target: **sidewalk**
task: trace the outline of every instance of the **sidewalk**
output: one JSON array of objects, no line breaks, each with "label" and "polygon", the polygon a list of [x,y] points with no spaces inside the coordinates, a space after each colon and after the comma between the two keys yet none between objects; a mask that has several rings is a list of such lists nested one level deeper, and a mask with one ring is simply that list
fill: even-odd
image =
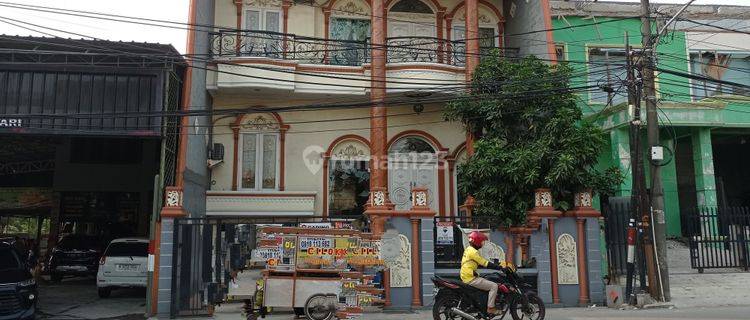
[{"label": "sidewalk", "polygon": [[[651,319],[665,320],[708,319],[735,320],[747,319],[750,312],[750,306],[741,306],[737,307],[696,308],[676,309],[634,310],[620,310],[601,307],[593,308],[559,308],[547,309],[546,320],[581,320],[585,319],[610,320],[628,320]],[[431,310],[422,310],[416,313],[403,313],[395,314],[383,313],[367,314],[363,315],[362,320],[427,320],[432,319]],[[244,319],[239,310],[239,304],[223,305],[212,318],[180,318],[185,319],[205,320],[209,319],[224,320],[239,320]],[[269,320],[291,320],[295,318],[290,314],[274,314],[265,318]],[[511,319],[508,314],[505,319]]]},{"label": "sidewalk", "polygon": [[[703,275],[690,267],[690,260],[689,249],[685,244],[669,239],[667,247],[670,278],[670,284],[672,301],[676,308],[731,306],[750,306],[750,273],[737,269],[705,269]],[[745,318],[750,320],[750,314]]]}]

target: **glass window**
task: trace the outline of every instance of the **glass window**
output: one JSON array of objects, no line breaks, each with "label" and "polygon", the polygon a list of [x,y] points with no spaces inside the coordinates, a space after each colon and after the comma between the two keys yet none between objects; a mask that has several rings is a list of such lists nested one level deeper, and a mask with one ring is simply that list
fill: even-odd
[{"label": "glass window", "polygon": [[330,160],[329,165],[329,185],[328,214],[331,216],[349,216],[360,215],[364,213],[364,207],[367,202],[369,195],[370,175],[368,169],[369,162],[364,160]]},{"label": "glass window", "polygon": [[277,149],[278,141],[278,134],[274,133],[243,133],[242,135],[241,184],[241,188],[246,189],[276,189],[278,184],[277,179],[278,153]]},{"label": "glass window", "polygon": [[392,12],[418,13],[431,14],[433,13],[432,9],[428,5],[423,2],[419,0],[402,0],[395,4],[390,10]]},{"label": "glass window", "polygon": [[563,44],[556,44],[555,47],[556,60],[559,62],[562,62],[566,60],[565,57],[565,45]]},{"label": "glass window", "polygon": [[257,142],[257,134],[243,134],[242,165],[242,188],[249,189],[256,189],[256,171],[257,150],[256,146]]},{"label": "glass window", "polygon": [[[717,52],[703,52],[699,53],[692,53],[690,56],[692,72],[709,78],[737,83],[746,85],[750,85],[750,55],[744,54],[716,53]],[[747,88],[701,80],[692,80],[693,84],[693,94],[696,99],[700,99],[710,97],[717,95],[748,95],[750,92]]]},{"label": "glass window", "polygon": [[435,153],[435,149],[425,140],[419,137],[412,136],[408,136],[400,139],[393,144],[390,149],[390,153]]},{"label": "glass window", "polygon": [[249,30],[261,30],[260,25],[261,27],[260,21],[261,17],[260,13],[261,14],[259,10],[247,10],[246,13],[246,24],[245,28]]},{"label": "glass window", "polygon": [[0,249],[0,270],[13,270],[21,268],[21,262],[15,251],[9,247]]},{"label": "glass window", "polygon": [[280,12],[274,11],[266,11],[265,14],[265,31],[279,32],[280,30]]},{"label": "glass window", "polygon": [[110,244],[106,251],[105,256],[110,257],[126,257],[133,256],[144,257],[148,256],[148,243],[138,242],[116,242],[111,244]]},{"label": "glass window", "polygon": [[624,48],[594,48],[589,49],[588,70],[589,85],[598,87],[591,89],[590,98],[591,102],[610,105],[616,105],[627,101],[627,91],[624,82],[627,78],[626,55]]},{"label": "glass window", "polygon": [[344,40],[346,41],[332,42],[328,44],[329,52],[327,53],[331,64],[338,65],[358,65],[363,62],[366,56],[366,42],[370,35],[370,20],[332,17],[330,21],[330,25],[329,38],[335,40]]}]

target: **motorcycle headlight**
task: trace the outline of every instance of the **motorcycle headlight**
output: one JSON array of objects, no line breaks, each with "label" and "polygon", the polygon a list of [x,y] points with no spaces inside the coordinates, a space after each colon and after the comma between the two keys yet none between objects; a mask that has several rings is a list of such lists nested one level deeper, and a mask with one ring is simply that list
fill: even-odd
[{"label": "motorcycle headlight", "polygon": [[36,285],[35,279],[31,278],[32,279],[25,280],[18,283],[19,286],[25,287],[32,286]]}]

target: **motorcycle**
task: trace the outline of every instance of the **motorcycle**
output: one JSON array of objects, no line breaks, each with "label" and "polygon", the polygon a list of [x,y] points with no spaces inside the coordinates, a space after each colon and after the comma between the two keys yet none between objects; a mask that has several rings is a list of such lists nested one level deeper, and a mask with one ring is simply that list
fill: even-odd
[{"label": "motorcycle", "polygon": [[497,314],[487,314],[487,292],[473,287],[461,281],[461,279],[436,276],[431,279],[438,291],[435,297],[435,302],[433,308],[433,320],[457,319],[476,320],[502,320],[508,312],[514,320],[543,320],[545,316],[545,307],[543,302],[529,284],[525,283],[519,274],[510,268],[501,268],[503,273],[496,272],[487,274],[482,277],[498,284],[498,293],[495,304],[496,309],[501,312]]}]

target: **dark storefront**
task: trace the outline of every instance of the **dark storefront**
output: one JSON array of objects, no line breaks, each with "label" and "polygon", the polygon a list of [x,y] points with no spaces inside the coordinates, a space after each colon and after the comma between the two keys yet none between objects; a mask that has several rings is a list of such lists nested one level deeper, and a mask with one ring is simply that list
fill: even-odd
[{"label": "dark storefront", "polygon": [[173,185],[177,151],[178,119],[173,113],[178,110],[182,85],[181,80],[184,63],[173,46],[159,44],[0,36],[0,232],[2,236],[29,239],[28,243],[36,246],[42,258],[64,234],[92,235],[101,238],[103,247],[111,239],[122,237],[149,238],[154,208],[159,208],[163,185]]}]

